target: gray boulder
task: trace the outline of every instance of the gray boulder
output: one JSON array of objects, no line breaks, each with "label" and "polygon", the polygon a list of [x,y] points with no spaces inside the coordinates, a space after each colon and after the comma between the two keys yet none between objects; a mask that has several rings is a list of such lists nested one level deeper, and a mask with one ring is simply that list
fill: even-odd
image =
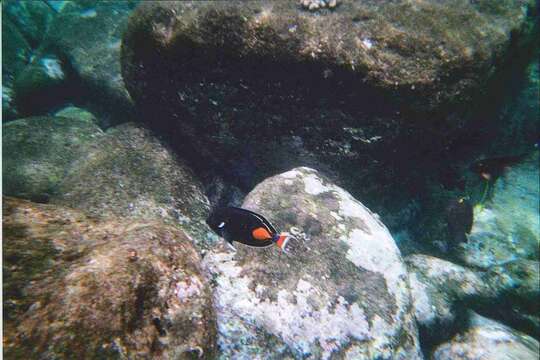
[{"label": "gray boulder", "polygon": [[264,214],[278,228],[295,234],[301,249],[290,255],[283,254],[277,247],[258,249],[237,245],[236,253],[218,246],[206,255],[204,262],[215,285],[214,296],[218,326],[218,343],[221,358],[249,359],[256,358],[280,358],[413,359],[420,358],[416,327],[409,297],[408,276],[399,252],[389,232],[376,216],[344,190],[325,180],[317,171],[304,167],[295,169],[267,179],[255,187],[245,200],[243,207]]},{"label": "gray boulder", "polygon": [[540,322],[538,317],[540,292],[539,286],[539,265],[538,261],[520,260],[493,267],[486,271],[480,271],[458,265],[451,262],[426,255],[412,255],[405,258],[409,273],[411,289],[411,294],[422,341],[425,347],[448,338],[460,330],[466,322],[465,313],[466,309],[473,309],[484,315],[488,315],[529,334],[536,336],[540,333]]},{"label": "gray boulder", "polygon": [[444,338],[454,332],[456,319],[459,310],[456,311],[456,303],[486,292],[487,286],[480,275],[474,271],[452,263],[448,261],[425,255],[413,255],[405,258],[410,276],[411,293],[416,319],[422,331],[423,340],[431,340]]},{"label": "gray boulder", "polygon": [[63,359],[84,358],[117,359],[136,358],[177,359],[212,358],[215,348],[215,322],[209,285],[201,272],[200,258],[187,236],[180,229],[157,222],[110,218],[106,221],[96,221],[75,210],[51,205],[40,205],[13,198],[3,198],[3,284],[4,316],[3,351],[6,358],[40,359],[47,358]]},{"label": "gray boulder", "polygon": [[2,163],[3,191],[5,195],[14,196],[40,202],[48,202],[50,197],[58,193],[58,187],[73,162],[88,151],[88,147],[105,135],[91,119],[83,118],[49,117],[32,117],[8,122],[2,125],[2,147],[3,159]]},{"label": "gray boulder", "polygon": [[509,360],[513,359],[528,360],[538,359],[540,349],[538,341],[533,338],[494,321],[483,317],[475,313],[471,313],[470,318],[470,325],[468,329],[448,342],[440,345],[434,352],[432,356],[433,360],[461,359],[468,360],[478,359],[493,360]]}]

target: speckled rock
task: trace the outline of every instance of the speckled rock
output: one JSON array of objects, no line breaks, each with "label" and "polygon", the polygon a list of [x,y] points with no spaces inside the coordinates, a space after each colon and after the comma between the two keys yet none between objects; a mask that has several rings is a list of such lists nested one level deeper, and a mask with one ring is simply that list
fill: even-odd
[{"label": "speckled rock", "polygon": [[82,118],[48,117],[31,117],[4,123],[2,129],[2,162],[3,194],[29,199],[40,202],[47,202],[51,196],[57,193],[59,185],[72,163],[86,152],[89,145],[93,143],[103,136],[102,132],[93,121]]},{"label": "speckled rock", "polygon": [[445,260],[425,255],[413,255],[405,258],[410,276],[411,293],[417,321],[419,325],[423,341],[429,342],[438,339],[443,339],[456,331],[457,317],[464,308],[459,309],[458,302],[462,302],[466,299],[486,292],[487,286],[483,281],[481,275],[472,270],[468,269]]},{"label": "speckled rock", "polygon": [[276,247],[258,249],[237,245],[237,252],[226,251],[225,247],[215,249],[206,255],[204,262],[215,283],[214,296],[218,325],[218,345],[221,358],[246,359],[260,358],[269,359],[294,358],[331,359],[335,358],[358,359],[420,359],[416,327],[410,301],[407,273],[399,252],[389,232],[376,216],[344,190],[326,181],[317,171],[303,167],[266,179],[247,195],[243,207],[262,213],[281,230],[295,233],[303,250],[287,256]]},{"label": "speckled rock", "polygon": [[40,359],[44,357],[61,359],[83,358],[138,359],[150,358],[163,359],[190,359],[198,355],[209,359],[214,351],[215,324],[209,287],[201,272],[200,258],[189,240],[182,231],[158,222],[126,221],[116,218],[101,222],[86,217],[77,211],[51,205],[40,205],[12,198],[3,198],[3,239],[4,357],[9,358]]},{"label": "speckled rock", "polygon": [[489,360],[509,360],[513,359],[528,360],[538,359],[538,355],[540,350],[538,341],[533,338],[494,321],[480,316],[479,314],[472,313],[470,320],[470,327],[464,332],[456,336],[450,341],[439,346],[433,354],[432,359],[435,360],[459,359],[470,360],[482,359]]},{"label": "speckled rock", "polygon": [[83,210],[92,215],[105,218],[112,215],[145,219],[159,219],[167,223],[180,225],[192,235],[196,241],[204,242],[210,230],[204,223],[209,211],[209,203],[200,184],[189,169],[176,157],[174,153],[148,130],[136,123],[127,123],[109,129],[70,169],[59,186],[59,190],[51,202]]},{"label": "speckled rock", "polygon": [[510,167],[493,185],[493,195],[484,206],[476,206],[474,210],[474,222],[468,243],[463,245],[456,253],[467,263],[473,266],[485,268],[518,259],[539,260],[540,232],[539,205],[540,191],[538,186],[539,172],[539,153],[536,149],[523,163]]}]

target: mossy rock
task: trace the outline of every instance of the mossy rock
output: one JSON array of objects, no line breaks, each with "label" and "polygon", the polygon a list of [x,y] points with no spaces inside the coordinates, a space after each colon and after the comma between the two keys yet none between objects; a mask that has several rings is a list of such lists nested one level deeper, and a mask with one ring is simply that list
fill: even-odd
[{"label": "mossy rock", "polygon": [[59,184],[63,179],[72,163],[87,151],[89,146],[103,136],[102,132],[94,122],[87,120],[62,117],[49,117],[45,116],[20,119],[3,124],[2,137],[3,163],[2,161],[3,194],[28,199],[40,202],[48,202],[51,196],[57,193]]},{"label": "mossy rock", "polygon": [[74,210],[50,205],[40,205],[13,198],[3,198],[4,251],[3,270],[4,312],[4,334],[3,345],[4,357],[12,359],[39,359],[45,356],[63,359],[81,358],[92,359],[152,358],[157,357],[181,359],[212,358],[215,351],[215,323],[210,289],[200,269],[200,258],[187,236],[179,229],[156,222],[123,221],[117,218],[102,222],[91,219]]},{"label": "mossy rock", "polygon": [[78,158],[75,164],[67,171],[51,201],[55,203],[83,210],[88,213],[105,219],[110,216],[118,216],[145,219],[158,219],[167,223],[178,225],[189,231],[199,243],[204,244],[210,231],[205,222],[210,205],[203,191],[203,187],[188,167],[172,152],[168,146],[142,125],[134,123],[127,123],[109,129],[104,136],[100,137],[89,151]]}]

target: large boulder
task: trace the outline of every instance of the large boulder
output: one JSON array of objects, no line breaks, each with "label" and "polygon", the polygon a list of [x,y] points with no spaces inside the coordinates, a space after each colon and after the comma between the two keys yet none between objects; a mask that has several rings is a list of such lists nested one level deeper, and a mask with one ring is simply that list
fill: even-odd
[{"label": "large boulder", "polygon": [[358,186],[354,194],[371,194],[373,204],[388,193],[422,192],[425,180],[451,168],[450,157],[441,161],[441,153],[450,154],[455,140],[469,139],[468,120],[477,117],[463,114],[474,94],[481,93],[490,79],[497,78],[500,70],[522,41],[531,40],[536,8],[534,1],[510,1],[494,4],[487,1],[350,1],[314,12],[304,8],[299,1],[155,2],[141,4],[131,17],[122,45],[122,72],[127,88],[147,121],[170,136],[184,155],[193,159],[194,166],[201,171],[218,172],[245,191],[269,175],[302,165],[338,171],[342,180]]},{"label": "large boulder", "polygon": [[482,317],[478,314],[472,313],[470,317],[470,325],[468,329],[462,333],[457,335],[450,341],[439,346],[434,352],[432,356],[432,360],[449,360],[458,359],[471,360],[475,359],[496,360],[509,360],[513,359],[528,360],[538,359],[540,349],[538,341],[533,338],[487,318]]},{"label": "large boulder", "polygon": [[113,359],[136,358],[190,359],[196,356],[210,358],[215,348],[215,322],[209,285],[201,272],[199,256],[188,238],[182,231],[158,222],[125,221],[116,217],[103,222],[88,218],[77,211],[51,205],[40,205],[12,198],[3,198],[3,276],[4,330],[3,349],[5,358],[43,359],[43,357],[63,359],[76,358],[109,358]]},{"label": "large boulder", "polygon": [[104,135],[97,125],[89,118],[70,118],[58,116],[54,117],[45,116],[43,117],[33,117],[11,121],[3,124],[2,129],[2,147],[3,159],[2,163],[3,191],[5,195],[14,196],[40,202],[48,202],[51,197],[58,193],[58,187],[70,167],[77,159],[88,151],[88,147]]},{"label": "large boulder", "polygon": [[54,197],[51,202],[83,210],[87,213],[99,217],[117,216],[144,219],[158,219],[167,223],[180,225],[192,235],[197,242],[205,243],[209,230],[205,223],[209,210],[209,203],[199,182],[188,167],[181,162],[174,153],[147,129],[136,123],[126,123],[121,125],[111,128],[84,153],[77,160],[66,173]]},{"label": "large boulder", "polygon": [[317,171],[303,167],[266,179],[248,194],[243,206],[266,216],[279,229],[296,234],[300,250],[291,255],[282,254],[277,247],[259,249],[238,245],[235,253],[219,247],[207,254],[204,261],[215,285],[214,296],[218,326],[218,344],[222,358],[250,359],[255,358],[280,358],[413,359],[420,358],[416,327],[410,301],[407,271],[391,235],[378,218],[347,192],[324,179]]}]

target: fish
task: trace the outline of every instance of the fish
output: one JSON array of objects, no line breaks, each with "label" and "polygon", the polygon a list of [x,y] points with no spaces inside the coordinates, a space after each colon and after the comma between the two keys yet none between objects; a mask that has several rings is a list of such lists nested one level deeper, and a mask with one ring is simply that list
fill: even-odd
[{"label": "fish", "polygon": [[446,209],[446,218],[450,234],[453,241],[456,244],[468,242],[467,234],[471,233],[474,218],[473,207],[470,201],[463,197],[450,200]]},{"label": "fish", "polygon": [[287,233],[279,233],[276,229],[268,220],[261,215],[247,209],[236,207],[229,206],[218,208],[212,212],[206,221],[209,227],[218,235],[223,238],[232,246],[233,242],[238,242],[252,247],[263,248],[275,245],[279,247],[282,251],[287,252],[287,245],[292,237]]},{"label": "fish", "polygon": [[483,180],[490,181],[494,180],[502,175],[507,168],[519,162],[525,158],[526,154],[520,154],[522,155],[500,157],[496,157],[483,159],[476,162],[471,165],[470,169],[474,172],[478,174]]}]

